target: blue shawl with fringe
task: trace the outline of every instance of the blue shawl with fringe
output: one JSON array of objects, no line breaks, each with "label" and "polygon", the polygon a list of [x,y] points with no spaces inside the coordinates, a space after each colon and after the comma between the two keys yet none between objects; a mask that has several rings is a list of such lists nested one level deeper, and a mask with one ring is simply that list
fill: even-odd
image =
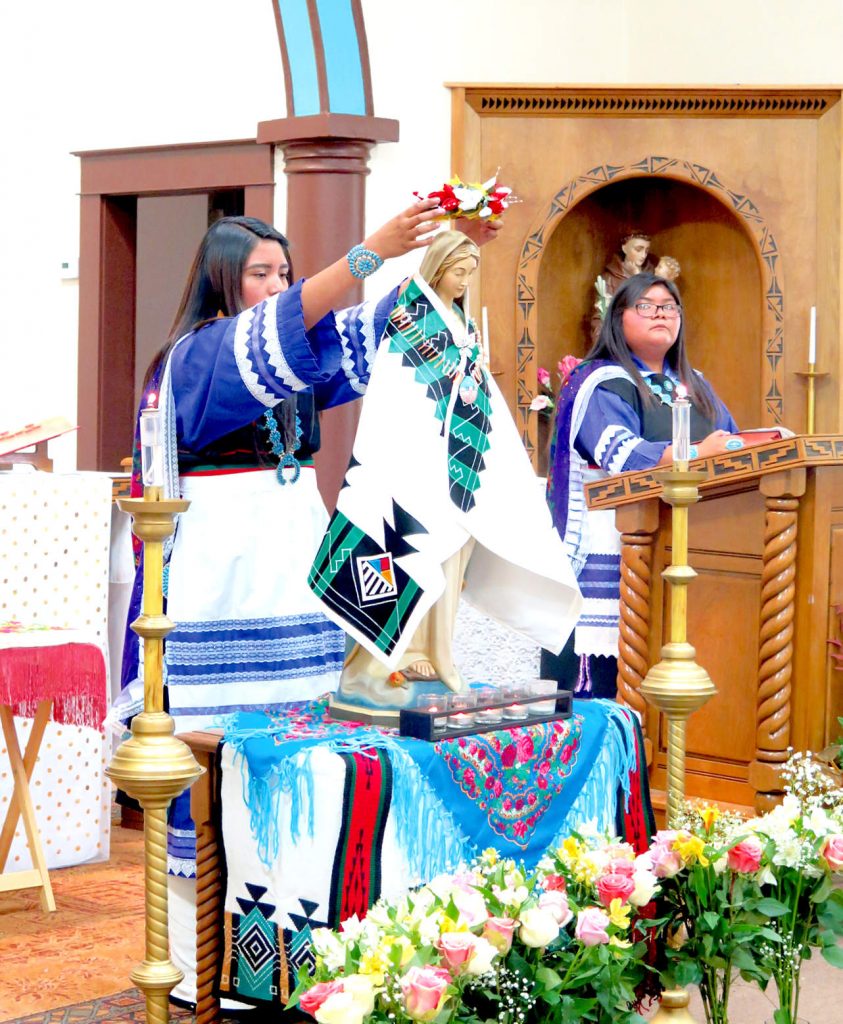
[{"label": "blue shawl with fringe", "polygon": [[613,830],[618,804],[629,800],[629,777],[636,764],[634,729],[620,707],[612,701],[576,701],[571,720],[522,726],[432,743],[400,737],[396,731],[336,722],[327,717],[327,697],[318,701],[289,704],[284,715],[240,711],[226,720],[224,741],[236,750],[251,826],[261,860],[269,866],[278,855],[278,808],[283,793],[291,797],[291,828],[294,841],[304,830],[313,837],[319,810],[308,758],[317,746],[339,752],[386,749],[394,770],[392,806],[398,840],[413,875],[425,879],[469,861],[489,846],[532,867],[549,847],[560,842],[570,831],[592,822],[600,829]]}]

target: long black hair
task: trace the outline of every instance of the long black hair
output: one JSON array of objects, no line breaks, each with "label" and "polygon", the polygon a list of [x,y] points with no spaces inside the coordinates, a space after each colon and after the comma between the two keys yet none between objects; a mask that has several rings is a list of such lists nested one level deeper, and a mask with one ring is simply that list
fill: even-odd
[{"label": "long black hair", "polygon": [[[634,306],[651,287],[660,285],[666,288],[677,305],[681,307],[681,295],[673,282],[648,272],[642,272],[629,278],[620,285],[614,295],[607,311],[598,337],[584,359],[604,359],[617,363],[628,372],[644,402],[653,404],[656,399],[636,366],[626,340],[623,328],[623,315],[625,310]],[[702,415],[710,419],[715,416],[715,409],[708,388],[704,386],[688,361],[685,346],[685,320],[681,317],[677,339],[665,355],[666,362],[686,387],[690,398]]]},{"label": "long black hair", "polygon": [[229,216],[221,218],[209,227],[198,249],[189,273],[186,286],[167,341],[152,360],[144,381],[145,388],[158,374],[175,342],[184,335],[221,315],[228,317],[235,316],[244,309],[241,290],[242,275],[249,255],[259,242],[264,240],[277,241],[281,246],[289,264],[288,281],[294,280],[290,257],[288,239],[272,226],[257,218],[242,216]]}]

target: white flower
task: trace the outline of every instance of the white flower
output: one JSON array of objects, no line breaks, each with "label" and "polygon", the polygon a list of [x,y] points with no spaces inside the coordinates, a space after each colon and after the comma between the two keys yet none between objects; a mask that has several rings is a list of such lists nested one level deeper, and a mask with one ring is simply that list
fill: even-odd
[{"label": "white flower", "polygon": [[489,972],[493,962],[498,954],[497,950],[487,939],[477,936],[474,941],[473,951],[465,970],[466,975],[480,976]]},{"label": "white flower", "polygon": [[485,192],[468,186],[456,186],[454,189],[454,195],[459,203],[461,212],[466,213],[472,212],[478,208],[485,200]]},{"label": "white flower", "polygon": [[778,866],[797,868],[802,862],[803,842],[790,830],[788,834],[784,835],[776,841],[774,852],[772,856],[772,863]]},{"label": "white flower", "polygon": [[508,908],[517,911],[528,899],[529,893],[526,886],[521,885],[516,888],[501,888],[493,885],[492,890],[503,905]]},{"label": "white flower", "polygon": [[803,821],[804,827],[811,831],[818,838],[831,834],[836,831],[836,826],[827,812],[820,807],[815,807],[805,817]]},{"label": "white flower", "polygon": [[452,899],[460,914],[460,919],[472,928],[486,921],[489,915],[484,896],[476,890],[469,892],[457,889],[452,894]]},{"label": "white flower", "polygon": [[533,948],[539,948],[544,947],[558,937],[560,929],[555,917],[550,911],[537,907],[533,907],[524,911],[520,916],[519,937],[524,944]]},{"label": "white flower", "polygon": [[313,931],[311,937],[312,946],[317,954],[323,958],[326,967],[333,972],[338,971],[344,966],[346,957],[345,944],[339,936],[327,928],[320,928]]},{"label": "white flower", "polygon": [[356,1005],[360,1007],[365,1015],[371,1014],[374,1009],[375,1001],[375,987],[370,975],[351,974],[343,979],[343,990],[351,995]]},{"label": "white flower", "polygon": [[769,866],[763,866],[757,876],[757,880],[760,885],[777,885],[778,881],[775,875]]},{"label": "white flower", "polygon": [[315,1018],[318,1024],[361,1024],[367,1015],[351,993],[344,990],[330,995],[315,1012]]},{"label": "white flower", "polygon": [[642,867],[635,870],[632,877],[635,887],[629,898],[629,903],[637,907],[645,906],[659,892],[659,883],[655,873]]}]

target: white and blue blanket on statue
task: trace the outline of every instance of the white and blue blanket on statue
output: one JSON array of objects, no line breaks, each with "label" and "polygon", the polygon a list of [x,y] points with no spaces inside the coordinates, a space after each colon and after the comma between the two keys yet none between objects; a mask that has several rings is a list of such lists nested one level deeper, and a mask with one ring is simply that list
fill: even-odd
[{"label": "white and blue blanket on statue", "polygon": [[470,323],[466,331],[422,279],[412,278],[391,315],[376,356],[349,467],[335,511],[308,578],[326,613],[390,669],[396,667],[413,634],[446,587],[442,565],[473,537],[476,542],[466,573],[463,597],[486,614],[549,649],[558,652],[568,638],[579,613],[581,598],[570,564],[505,401],[485,365]]}]

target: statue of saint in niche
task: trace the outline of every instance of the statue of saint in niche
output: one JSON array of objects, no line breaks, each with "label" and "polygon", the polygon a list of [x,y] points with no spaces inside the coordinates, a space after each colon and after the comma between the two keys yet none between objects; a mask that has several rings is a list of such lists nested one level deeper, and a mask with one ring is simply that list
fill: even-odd
[{"label": "statue of saint in niche", "polygon": [[655,272],[658,260],[650,253],[651,245],[651,236],[643,231],[635,229],[626,233],[621,239],[620,250],[612,256],[602,273],[595,280],[595,300],[591,323],[592,340],[596,340],[606,311],[617,288],[628,278],[645,271]]}]

